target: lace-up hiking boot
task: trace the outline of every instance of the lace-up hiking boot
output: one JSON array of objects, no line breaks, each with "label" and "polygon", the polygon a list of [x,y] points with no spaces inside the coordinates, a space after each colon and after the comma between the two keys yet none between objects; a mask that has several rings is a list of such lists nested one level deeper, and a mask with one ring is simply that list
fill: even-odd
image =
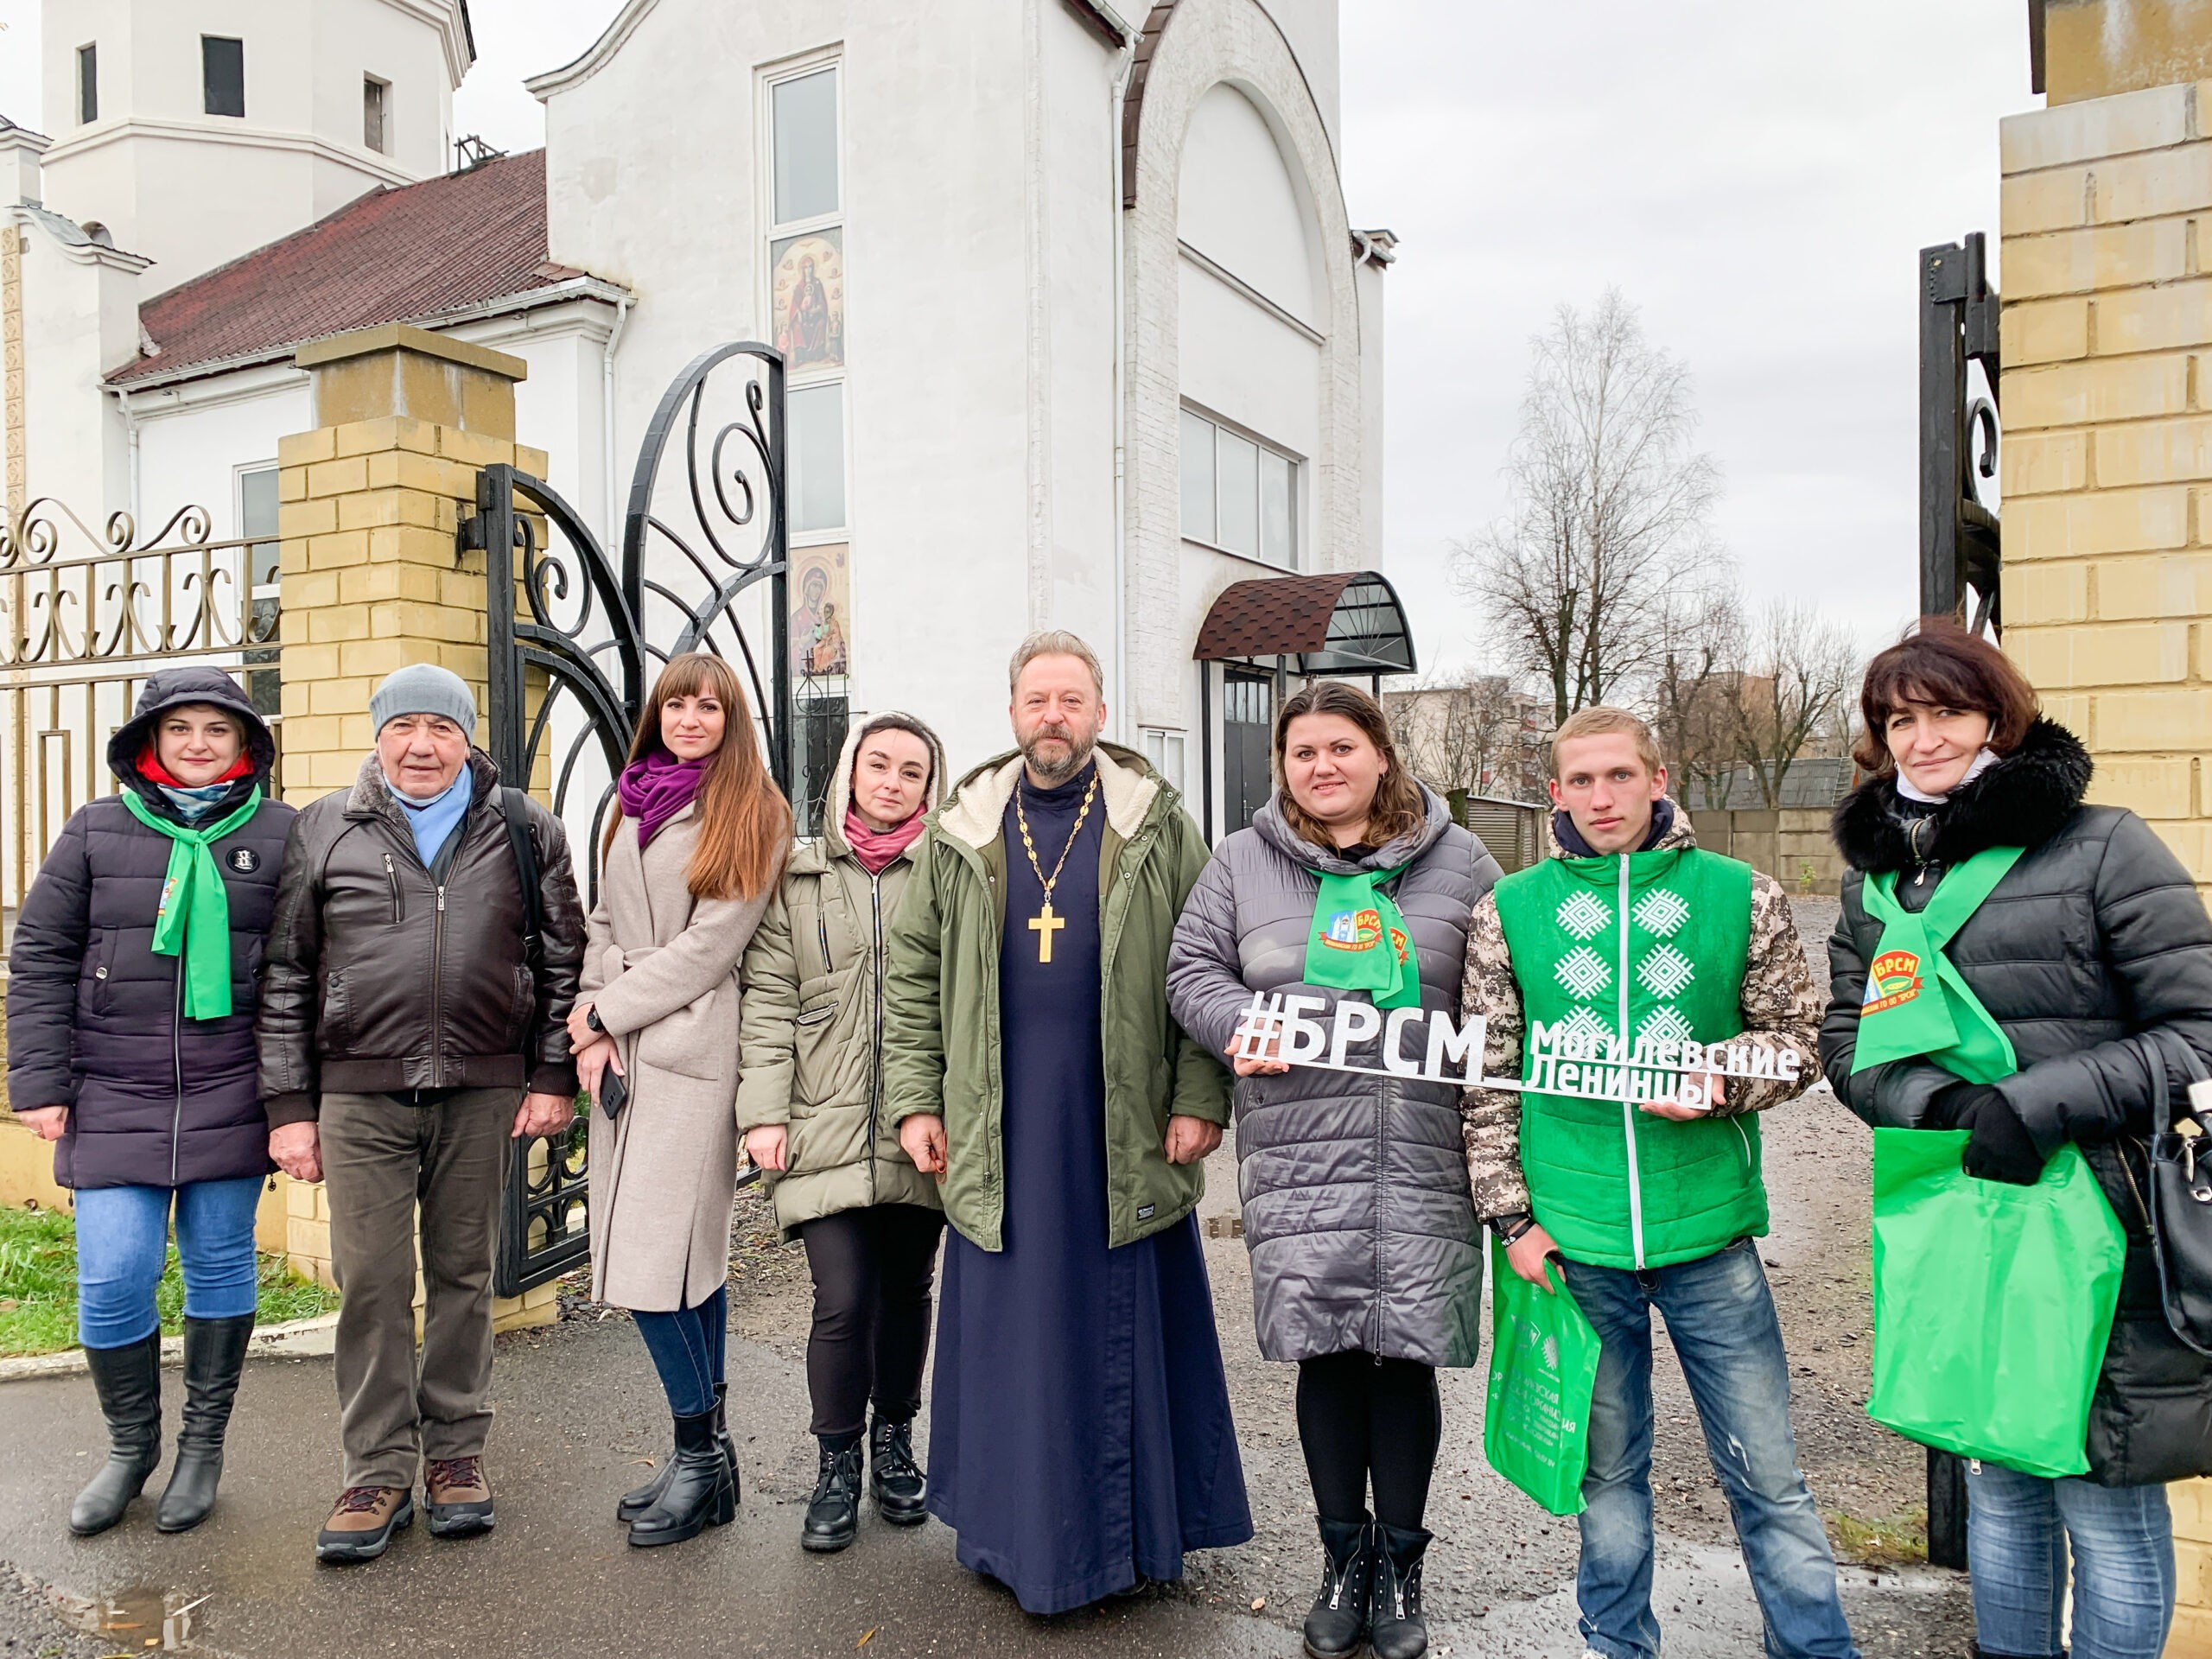
[{"label": "lace-up hiking boot", "polygon": [[410,1526],[415,1516],[411,1489],[357,1485],[345,1489],[316,1539],[316,1559],[331,1564],[354,1564],[373,1560],[384,1554],[394,1535]]},{"label": "lace-up hiking boot", "polygon": [[878,1418],[873,1422],[869,1436],[868,1471],[872,1495],[882,1519],[899,1527],[918,1525],[927,1520],[925,1476],[912,1457],[911,1421],[892,1422]]},{"label": "lace-up hiking boot", "polygon": [[726,1525],[735,1518],[737,1503],[734,1477],[715,1437],[712,1409],[696,1415],[673,1417],[676,1451],[670,1479],[658,1499],[630,1525],[626,1541],[633,1547],[647,1548],[686,1541],[708,1527]]},{"label": "lace-up hiking boot", "polygon": [[806,1510],[802,1529],[802,1548],[813,1553],[834,1553],[849,1547],[857,1534],[863,1452],[861,1438],[856,1432],[847,1443],[839,1444],[836,1437],[820,1437],[820,1461],[817,1484]]},{"label": "lace-up hiking boot", "polygon": [[1323,1582],[1304,1624],[1304,1648],[1312,1659],[1342,1659],[1358,1651],[1367,1634],[1374,1565],[1371,1529],[1366,1522],[1352,1523],[1319,1518],[1318,1524],[1325,1554]]},{"label": "lace-up hiking boot", "polygon": [[[673,1450],[663,1458],[655,1476],[643,1484],[625,1494],[618,1503],[617,1519],[626,1523],[634,1521],[658,1500],[674,1473],[675,1459]],[[741,1484],[734,1442],[728,1430],[726,1412],[728,1383],[715,1383],[713,1414],[713,1434],[729,1466],[738,1500],[741,1502]]]},{"label": "lace-up hiking boot", "polygon": [[70,1529],[79,1535],[92,1535],[116,1525],[160,1461],[162,1439],[159,1338],[157,1334],[125,1346],[84,1351],[111,1444],[106,1462],[74,1498],[69,1519]]},{"label": "lace-up hiking boot", "polygon": [[1421,1582],[1423,1558],[1433,1535],[1424,1529],[1404,1530],[1377,1522],[1375,1528],[1376,1567],[1369,1630],[1370,1646],[1376,1659],[1417,1659],[1427,1651],[1428,1636],[1422,1611]]},{"label": "lace-up hiking boot", "polygon": [[480,1455],[428,1461],[425,1471],[425,1495],[428,1501],[428,1530],[432,1537],[442,1539],[465,1538],[490,1531],[494,1524],[493,1499]]}]

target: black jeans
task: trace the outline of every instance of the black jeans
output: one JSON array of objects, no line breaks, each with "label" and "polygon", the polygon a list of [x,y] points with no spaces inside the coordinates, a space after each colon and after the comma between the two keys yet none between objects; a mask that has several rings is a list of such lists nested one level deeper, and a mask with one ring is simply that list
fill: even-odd
[{"label": "black jeans", "polygon": [[1404,1530],[1420,1529],[1440,1440],[1440,1403],[1433,1368],[1410,1360],[1379,1358],[1365,1351],[1350,1351],[1300,1361],[1295,1406],[1300,1433],[1319,1514],[1324,1519],[1356,1523],[1367,1518],[1367,1494],[1371,1477],[1375,1519]]},{"label": "black jeans", "polygon": [[816,1294],[806,1363],[815,1435],[842,1436],[863,1432],[871,1397],[878,1417],[893,1421],[909,1421],[918,1412],[931,1321],[934,1264],[944,1219],[940,1212],[917,1205],[887,1204],[845,1211],[802,1224],[797,1230],[805,1247]]}]

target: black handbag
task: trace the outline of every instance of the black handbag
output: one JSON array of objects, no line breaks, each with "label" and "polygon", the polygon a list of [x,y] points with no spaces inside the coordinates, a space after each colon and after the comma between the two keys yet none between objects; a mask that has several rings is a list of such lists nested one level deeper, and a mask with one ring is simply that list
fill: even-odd
[{"label": "black handbag", "polygon": [[2150,1240],[2158,1270],[2164,1313],[2171,1329],[2183,1343],[2198,1352],[2212,1356],[2212,1082],[2197,1076],[2203,1065],[2193,1050],[2181,1041],[2170,1046],[2182,1052],[2185,1071],[2191,1077],[2186,1106],[2177,1113],[2158,1032],[2152,1033],[2155,1076],[2149,1159]]}]

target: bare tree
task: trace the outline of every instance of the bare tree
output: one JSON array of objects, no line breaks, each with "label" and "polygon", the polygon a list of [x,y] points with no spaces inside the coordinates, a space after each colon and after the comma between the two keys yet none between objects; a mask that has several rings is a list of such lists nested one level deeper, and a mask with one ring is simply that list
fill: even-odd
[{"label": "bare tree", "polygon": [[1780,806],[1784,777],[1808,746],[1834,728],[1840,715],[1847,722],[1849,697],[1858,676],[1861,656],[1849,632],[1802,602],[1777,601],[1765,607],[1751,631],[1729,708],[1736,759],[1749,770],[1767,808]]},{"label": "bare tree", "polygon": [[1738,765],[1734,706],[1738,692],[1745,628],[1739,597],[1731,573],[1703,586],[1683,584],[1659,615],[1664,653],[1655,671],[1651,700],[1652,721],[1677,798],[1688,805],[1725,805],[1728,779]]},{"label": "bare tree", "polygon": [[1707,541],[1707,516],[1719,488],[1715,465],[1689,445],[1695,421],[1687,366],[1646,339],[1637,312],[1617,290],[1609,290],[1587,315],[1562,305],[1548,333],[1538,337],[1518,434],[1507,466],[1511,505],[1503,519],[1453,550],[1454,585],[1482,611],[1510,664],[1537,677],[1552,695],[1555,722],[1587,704],[1621,698],[1650,680],[1663,656],[1658,613]]},{"label": "bare tree", "polygon": [[1395,747],[1415,774],[1441,791],[1462,788],[1476,793],[1486,790],[1517,744],[1521,722],[1519,702],[1504,676],[1477,676],[1459,680],[1433,674],[1384,696]]}]

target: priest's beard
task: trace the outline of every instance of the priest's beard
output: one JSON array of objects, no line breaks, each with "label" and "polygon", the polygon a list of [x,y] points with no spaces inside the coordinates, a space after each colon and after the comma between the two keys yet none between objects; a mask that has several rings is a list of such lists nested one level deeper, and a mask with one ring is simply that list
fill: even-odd
[{"label": "priest's beard", "polygon": [[1096,738],[1078,738],[1069,727],[1048,725],[1040,728],[1020,750],[1025,762],[1033,776],[1046,787],[1056,787],[1077,775],[1091,759]]}]

